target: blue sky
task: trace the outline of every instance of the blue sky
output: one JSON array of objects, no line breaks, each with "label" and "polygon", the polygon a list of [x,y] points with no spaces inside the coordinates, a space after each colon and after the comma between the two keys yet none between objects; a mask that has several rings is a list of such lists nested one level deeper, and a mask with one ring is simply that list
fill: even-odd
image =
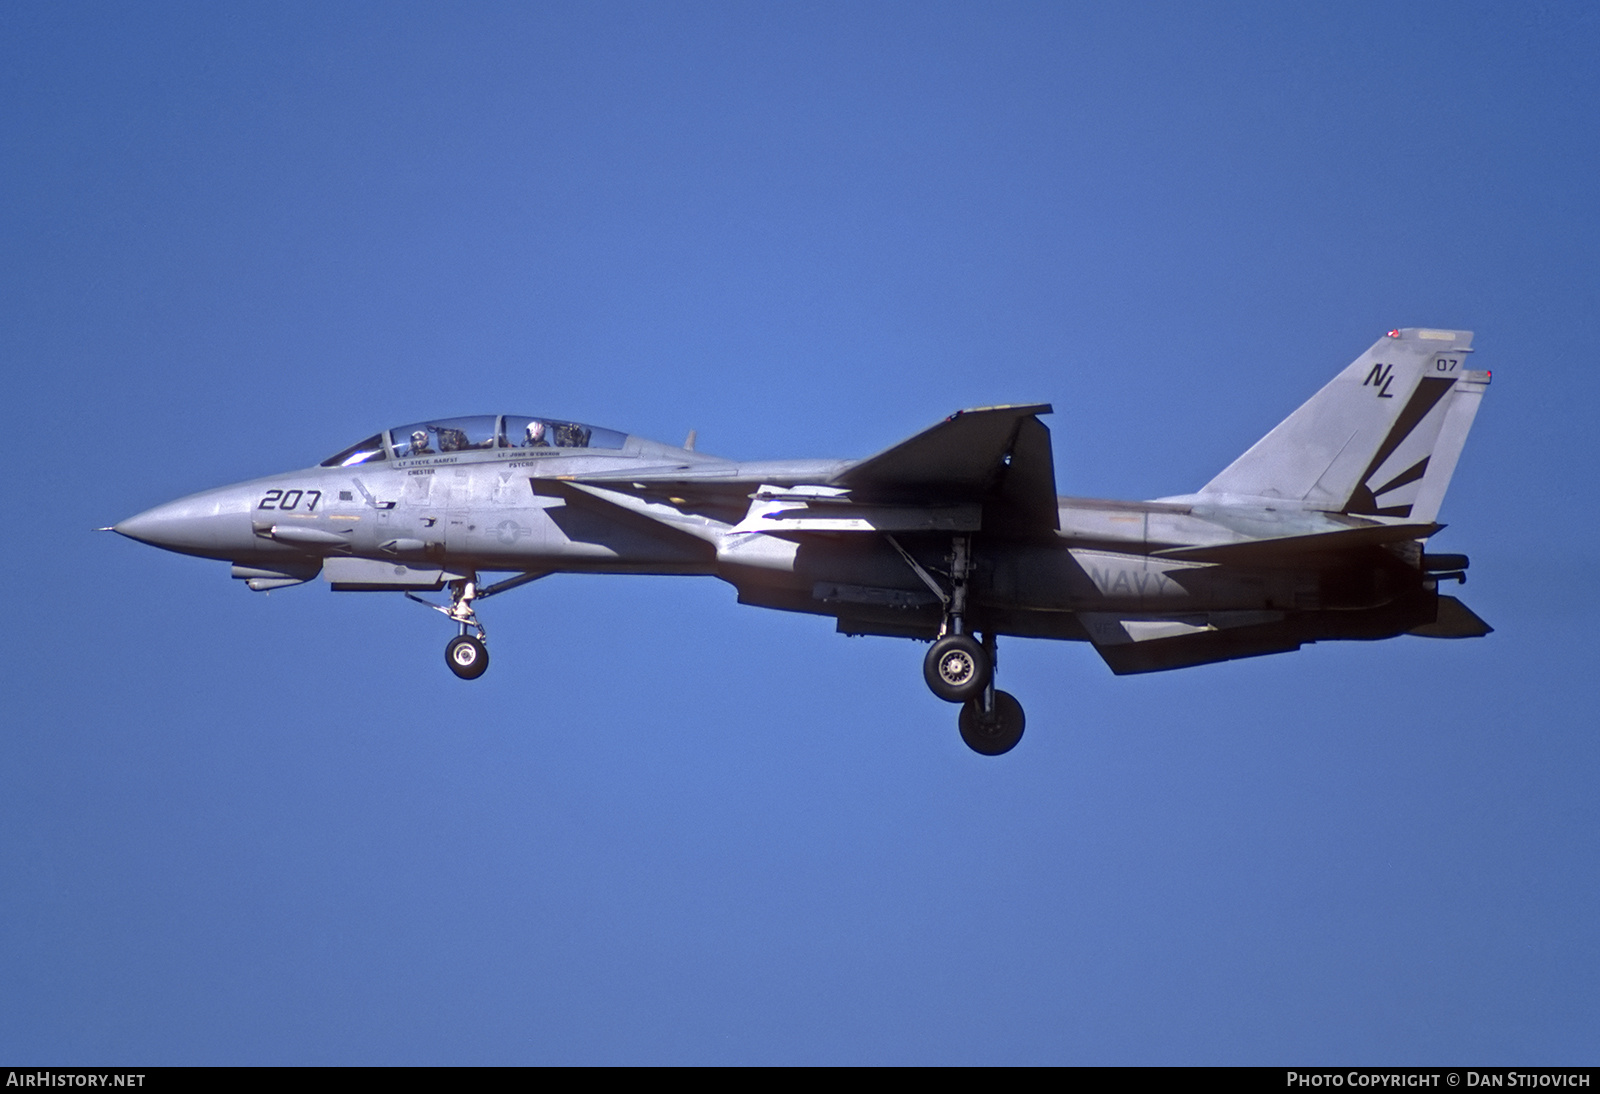
[{"label": "blue sky", "polygon": [[[0,340],[13,471],[4,480],[12,593],[0,658],[0,1059],[33,1063],[1594,1063],[1600,1012],[1595,476],[1600,13],[1583,4],[1015,4],[13,5],[0,9]],[[1498,629],[1484,641],[1321,644],[1287,656],[1118,680],[1087,646],[1013,640],[1002,647],[1002,682],[1028,706],[1028,737],[999,761],[971,755],[920,678],[921,645],[835,636],[828,621],[744,608],[711,579],[556,577],[486,604],[495,667],[467,686],[440,663],[448,625],[396,597],[245,591],[223,567],[88,531],[191,491],[312,463],[382,427],[433,415],[507,412],[569,417],[739,458],[868,455],[966,405],[1049,400],[1061,491],[1145,498],[1196,489],[1391,326],[1475,329],[1475,366],[1495,371],[1433,546],[1473,556],[1464,600]]]}]

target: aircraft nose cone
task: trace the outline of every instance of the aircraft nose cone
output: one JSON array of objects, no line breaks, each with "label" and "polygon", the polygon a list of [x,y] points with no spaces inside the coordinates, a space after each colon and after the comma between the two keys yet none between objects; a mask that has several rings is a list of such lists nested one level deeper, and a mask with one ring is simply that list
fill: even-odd
[{"label": "aircraft nose cone", "polygon": [[113,526],[113,530],[126,537],[154,546],[181,553],[224,558],[242,546],[248,546],[251,536],[248,513],[233,513],[222,497],[209,493],[168,502],[128,518]]},{"label": "aircraft nose cone", "polygon": [[203,520],[198,518],[178,501],[157,506],[115,524],[113,530],[126,537],[158,547],[177,550],[197,544],[203,531]]}]

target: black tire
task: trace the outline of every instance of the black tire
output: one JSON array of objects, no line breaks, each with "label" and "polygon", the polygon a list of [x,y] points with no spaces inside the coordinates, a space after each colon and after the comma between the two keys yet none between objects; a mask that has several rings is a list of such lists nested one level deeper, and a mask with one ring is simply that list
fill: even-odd
[{"label": "black tire", "polygon": [[1020,703],[1009,693],[997,690],[994,694],[994,712],[986,718],[982,711],[982,697],[970,700],[963,706],[959,718],[959,726],[963,741],[976,752],[988,756],[998,756],[1013,749],[1024,735],[1025,717]]},{"label": "black tire", "polygon": [[461,635],[451,640],[445,651],[445,658],[448,666],[454,674],[463,679],[476,679],[486,671],[489,663],[489,656],[486,646],[476,637]]},{"label": "black tire", "polygon": [[990,665],[988,657],[981,644],[966,634],[952,634],[936,640],[927,653],[924,663],[925,682],[936,696],[948,702],[961,703],[981,694],[987,686],[990,678]]}]

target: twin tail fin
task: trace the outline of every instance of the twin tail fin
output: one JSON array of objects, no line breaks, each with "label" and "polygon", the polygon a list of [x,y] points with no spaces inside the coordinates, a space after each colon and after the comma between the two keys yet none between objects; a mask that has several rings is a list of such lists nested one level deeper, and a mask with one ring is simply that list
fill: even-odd
[{"label": "twin tail fin", "polygon": [[1300,508],[1370,517],[1400,518],[1414,523],[1434,521],[1489,379],[1489,372],[1467,369],[1472,332],[1419,328],[1392,330],[1285,420],[1202,488],[1201,494],[1292,503]]}]

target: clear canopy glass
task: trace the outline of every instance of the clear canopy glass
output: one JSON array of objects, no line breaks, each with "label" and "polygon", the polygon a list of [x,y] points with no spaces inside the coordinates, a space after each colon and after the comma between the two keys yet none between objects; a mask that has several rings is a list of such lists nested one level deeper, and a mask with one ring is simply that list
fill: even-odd
[{"label": "clear canopy glass", "polygon": [[384,460],[387,458],[382,434],[376,434],[324,460],[321,465],[325,467],[345,467]]},{"label": "clear canopy glass", "polygon": [[495,443],[497,417],[492,414],[421,422],[390,430],[391,443],[396,458],[401,459],[457,452],[490,449]]},{"label": "clear canopy glass", "polygon": [[623,447],[626,435],[619,432],[572,422],[509,415],[504,418],[500,442],[502,447],[519,448],[582,448],[619,449]]},{"label": "clear canopy glass", "polygon": [[577,448],[622,450],[627,435],[621,432],[563,420],[511,415],[480,415],[421,421],[377,434],[321,462],[323,467],[346,467],[390,458],[405,459],[452,453],[501,449],[546,449]]}]

